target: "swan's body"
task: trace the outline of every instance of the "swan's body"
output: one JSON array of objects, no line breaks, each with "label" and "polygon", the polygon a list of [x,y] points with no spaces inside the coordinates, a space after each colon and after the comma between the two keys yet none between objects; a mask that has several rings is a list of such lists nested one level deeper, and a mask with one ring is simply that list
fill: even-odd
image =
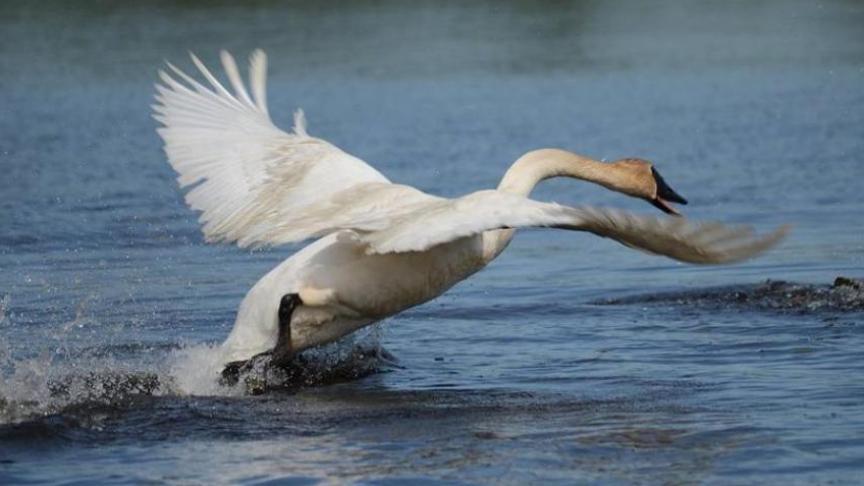
[{"label": "swan's body", "polygon": [[318,303],[299,307],[291,319],[291,340],[296,351],[331,342],[362,327],[434,298],[486,265],[482,257],[482,240],[478,235],[437,246],[429,251],[367,255],[357,243],[356,234],[347,229],[324,237],[311,244],[277,266],[255,284],[241,303],[233,331],[223,345],[228,362],[242,360],[273,348],[278,332],[277,310],[281,296],[297,292],[305,303]]},{"label": "swan's body", "polygon": [[667,202],[686,202],[671,190],[648,162],[633,158],[607,164],[561,150],[546,149],[530,152],[513,163],[496,190],[479,191],[454,200],[433,196],[408,186],[393,184],[372,167],[326,142],[307,135],[302,112],[297,112],[293,134],[280,131],[269,119],[265,97],[266,57],[258,50],[250,61],[250,97],[231,56],[222,52],[222,62],[235,93],[231,95],[193,55],[193,60],[211,85],[206,87],[170,66],[185,85],[163,72],[155,109],[169,159],[182,186],[197,185],[185,196],[189,206],[203,212],[201,219],[207,241],[235,242],[241,246],[277,245],[317,237],[321,237],[276,267],[255,284],[241,303],[234,328],[223,344],[224,362],[244,360],[273,348],[280,337],[280,299],[287,294],[297,295],[301,303],[290,316],[290,344],[293,352],[331,342],[364,326],[434,298],[487,265],[507,247],[516,228],[535,226],[587,231],[616,240],[628,246],[692,263],[723,263],[742,260],[773,246],[784,235],[782,229],[760,239],[748,228],[730,228],[717,223],[692,223],[683,218],[658,218],[589,207],[574,208],[527,199],[535,185],[548,177],[565,176],[589,181],[631,196],[646,199],[665,211],[678,214]]}]

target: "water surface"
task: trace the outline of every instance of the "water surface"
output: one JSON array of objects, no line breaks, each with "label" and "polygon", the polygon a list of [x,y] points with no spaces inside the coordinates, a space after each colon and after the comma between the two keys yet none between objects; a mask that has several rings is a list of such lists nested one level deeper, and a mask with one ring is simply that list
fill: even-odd
[{"label": "water surface", "polygon": [[[0,5],[0,483],[125,482],[238,482],[499,483],[855,483],[864,472],[864,314],[860,310],[726,305],[714,288],[749,290],[768,279],[827,285],[838,275],[864,278],[864,29],[864,7],[857,2],[412,2],[314,6],[305,2],[189,3],[109,2]],[[787,222],[797,226],[783,245],[755,261],[727,267],[695,267],[645,255],[589,235],[549,231],[523,231],[496,263],[433,302],[405,312],[355,341],[385,348],[399,360],[364,378],[250,397],[220,388],[202,373],[210,348],[225,339],[246,289],[299,246],[256,252],[203,244],[194,213],[184,205],[149,114],[156,71],[166,59],[188,69],[188,49],[212,64],[223,46],[241,57],[257,46],[270,53],[269,110],[283,128],[298,105],[306,110],[311,132],[374,164],[393,180],[448,197],[494,186],[509,164],[527,150],[553,145],[607,160],[636,155],[654,161],[668,182],[689,200],[688,216],[751,224],[764,231]],[[571,181],[550,181],[533,194],[537,199],[655,211],[644,203]],[[328,351],[326,361],[344,358],[354,346],[349,341]]]}]

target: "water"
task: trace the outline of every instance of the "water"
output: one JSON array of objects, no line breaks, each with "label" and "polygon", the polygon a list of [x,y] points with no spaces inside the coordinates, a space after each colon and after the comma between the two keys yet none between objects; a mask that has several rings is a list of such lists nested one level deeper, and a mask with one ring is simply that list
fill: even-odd
[{"label": "water", "polygon": [[[63,2],[0,6],[0,402],[0,483],[244,482],[489,483],[856,483],[864,472],[864,312],[825,307],[787,309],[728,302],[728,285],[745,294],[767,279],[826,285],[838,275],[864,278],[864,130],[864,6],[855,1],[777,2],[533,2],[285,4]],[[763,231],[789,221],[797,226],[784,245],[751,262],[727,267],[693,267],[637,253],[589,235],[550,231],[524,231],[495,264],[431,303],[402,313],[356,341],[389,350],[399,363],[379,363],[372,375],[250,397],[215,385],[201,373],[211,348],[227,336],[238,302],[256,279],[300,246],[253,252],[204,245],[193,213],[184,206],[149,116],[156,70],[166,58],[188,69],[185,52],[192,49],[212,64],[222,46],[241,56],[259,46],[271,55],[270,106],[277,123],[288,127],[294,107],[306,109],[311,130],[375,165],[392,179],[448,196],[494,186],[510,162],[529,149],[553,145],[607,160],[634,155],[654,160],[671,186],[690,200],[688,216],[752,224]],[[536,199],[654,211],[650,206],[571,181],[551,181],[535,192]],[[323,359],[357,367],[348,341],[330,349]]]}]

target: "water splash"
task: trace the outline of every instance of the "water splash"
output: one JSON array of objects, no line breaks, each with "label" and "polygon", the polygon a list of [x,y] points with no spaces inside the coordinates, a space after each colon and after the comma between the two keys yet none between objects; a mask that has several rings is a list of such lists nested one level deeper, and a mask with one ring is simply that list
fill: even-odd
[{"label": "water splash", "polygon": [[[88,298],[79,303],[73,319],[47,329],[28,345],[28,356],[16,356],[3,328],[11,325],[6,313],[10,299],[6,295],[0,301],[0,333],[0,425],[17,423],[64,412],[73,408],[93,406],[120,406],[138,396],[234,396],[317,385],[361,377],[380,370],[390,360],[380,346],[381,329],[376,326],[329,346],[304,352],[298,359],[304,369],[289,380],[260,369],[231,387],[218,381],[225,360],[222,347],[214,343],[197,343],[186,345],[167,343],[161,345],[100,343],[96,347],[75,348],[69,344],[72,335],[93,326],[104,326],[86,313]],[[33,343],[40,343],[40,348],[34,348]]]},{"label": "water splash", "polygon": [[247,394],[258,394],[276,390],[294,389],[305,386],[314,386],[359,378],[382,370],[395,364],[395,359],[380,346],[381,325],[363,329],[333,344],[309,350],[296,357],[290,371],[272,369],[267,359],[260,360],[234,383],[227,384],[219,379],[227,356],[219,345],[201,344],[184,347],[172,353],[169,374],[175,393],[183,395],[210,395],[237,396]]},{"label": "water splash", "polygon": [[168,373],[175,387],[174,392],[181,395],[203,395],[207,396],[224,395],[240,395],[242,390],[221,386],[218,381],[219,374],[224,363],[223,352],[220,346],[216,344],[196,344],[183,347],[172,352],[169,358],[169,368]]}]

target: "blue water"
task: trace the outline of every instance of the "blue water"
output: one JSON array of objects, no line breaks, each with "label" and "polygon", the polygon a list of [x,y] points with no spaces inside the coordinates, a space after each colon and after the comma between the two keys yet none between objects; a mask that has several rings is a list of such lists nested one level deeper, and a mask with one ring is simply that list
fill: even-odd
[{"label": "blue water", "polygon": [[[268,483],[524,483],[535,482],[628,484],[751,483],[852,484],[864,478],[864,312],[826,308],[784,309],[653,296],[735,286],[746,292],[767,279],[826,285],[838,275],[864,278],[864,5],[855,1],[775,1],[760,2],[369,2],[324,6],[308,3],[78,2],[0,4],[0,483]],[[307,111],[309,130],[373,164],[395,181],[449,197],[495,186],[510,163],[527,150],[551,145],[608,160],[634,155],[654,161],[672,187],[689,199],[688,217],[752,224],[762,231],[793,222],[795,229],[782,245],[754,261],[727,267],[694,267],[646,255],[589,235],[558,231],[524,231],[493,265],[434,301],[404,313],[352,341],[385,348],[399,360],[364,378],[249,397],[223,391],[195,372],[203,355],[227,336],[239,301],[254,281],[301,246],[254,252],[204,244],[194,214],[184,204],[149,115],[156,72],[166,59],[188,69],[188,49],[214,65],[220,47],[242,56],[257,46],[268,50],[270,112],[283,128],[298,105]],[[533,197],[565,203],[616,206],[651,214],[655,208],[585,184],[558,180],[545,183]],[[346,341],[327,352],[343,357],[355,344]],[[610,306],[607,299],[636,296]]]}]

